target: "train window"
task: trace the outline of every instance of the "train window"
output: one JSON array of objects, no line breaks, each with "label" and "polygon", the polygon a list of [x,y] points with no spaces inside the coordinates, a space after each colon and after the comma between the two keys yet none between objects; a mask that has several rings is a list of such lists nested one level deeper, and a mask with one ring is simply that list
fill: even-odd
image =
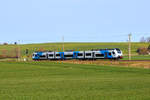
[{"label": "train window", "polygon": [[117,51],[122,51],[120,49],[116,48]]},{"label": "train window", "polygon": [[118,53],[121,53],[121,50],[117,48],[116,49]]},{"label": "train window", "polygon": [[45,55],[41,55],[40,57],[47,57]]},{"label": "train window", "polygon": [[114,54],[115,54],[115,52],[111,52]]},{"label": "train window", "polygon": [[49,54],[49,57],[53,57],[53,54]]},{"label": "train window", "polygon": [[121,51],[118,51],[118,53],[121,53]]},{"label": "train window", "polygon": [[78,56],[83,56],[83,54],[82,53],[78,53]]},{"label": "train window", "polygon": [[111,53],[109,53],[109,56],[111,56]]},{"label": "train window", "polygon": [[64,57],[73,57],[73,55],[64,55]]},{"label": "train window", "polygon": [[104,57],[104,54],[96,54],[96,57]]},{"label": "train window", "polygon": [[56,54],[56,56],[60,56],[60,54]]},{"label": "train window", "polygon": [[91,56],[91,53],[86,53],[86,56]]}]

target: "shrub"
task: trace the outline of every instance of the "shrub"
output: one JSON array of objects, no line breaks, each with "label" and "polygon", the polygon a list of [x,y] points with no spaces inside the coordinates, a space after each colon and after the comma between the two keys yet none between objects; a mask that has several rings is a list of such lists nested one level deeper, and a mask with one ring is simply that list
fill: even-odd
[{"label": "shrub", "polygon": [[138,54],[141,55],[145,55],[149,54],[148,49],[144,47],[140,48],[138,48],[137,51]]},{"label": "shrub", "polygon": [[149,44],[148,49],[150,52],[150,46]]},{"label": "shrub", "polygon": [[3,43],[3,45],[8,45],[8,43]]}]

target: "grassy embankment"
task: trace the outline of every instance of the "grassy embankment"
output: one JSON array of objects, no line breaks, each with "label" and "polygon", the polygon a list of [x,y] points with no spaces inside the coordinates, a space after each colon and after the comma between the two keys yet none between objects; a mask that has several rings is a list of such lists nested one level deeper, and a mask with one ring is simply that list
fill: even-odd
[{"label": "grassy embankment", "polygon": [[[65,43],[65,50],[87,50],[96,49],[113,48],[120,48],[123,52],[125,58],[123,59],[125,60],[129,58],[127,58],[128,50],[128,43]],[[60,51],[62,51],[62,44],[60,43],[47,43],[43,44],[33,44],[21,45],[17,46],[13,45],[5,45],[7,46],[0,45],[0,52],[3,49],[5,49],[9,51],[15,48],[20,47],[21,51],[21,56],[23,57],[25,54],[25,50],[28,49],[29,49],[29,53],[30,57],[31,55],[34,51],[43,50]],[[140,59],[145,60],[150,59],[150,56],[139,56],[136,52],[137,48],[142,47],[148,47],[149,43],[132,43],[132,47],[131,51],[133,56],[133,59],[138,60],[142,60]],[[9,54],[12,54],[12,52],[9,52]]]},{"label": "grassy embankment", "polygon": [[54,62],[26,62],[28,63],[20,62],[0,62],[0,100],[149,100],[150,98],[150,69],[129,68],[115,67],[102,66],[92,65],[70,64],[65,64]]}]

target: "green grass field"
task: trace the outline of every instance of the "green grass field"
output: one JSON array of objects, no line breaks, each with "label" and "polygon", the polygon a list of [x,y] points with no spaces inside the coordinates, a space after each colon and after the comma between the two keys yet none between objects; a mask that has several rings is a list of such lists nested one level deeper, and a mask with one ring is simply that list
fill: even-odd
[{"label": "green grass field", "polygon": [[[135,55],[131,57],[133,61],[134,60],[150,60],[150,55]],[[121,60],[128,60],[129,59],[128,56],[123,56],[125,57]]]},{"label": "green grass field", "polygon": [[68,64],[64,64],[56,62],[0,62],[0,100],[150,100],[150,69],[128,68],[116,67],[100,66],[94,65]]}]

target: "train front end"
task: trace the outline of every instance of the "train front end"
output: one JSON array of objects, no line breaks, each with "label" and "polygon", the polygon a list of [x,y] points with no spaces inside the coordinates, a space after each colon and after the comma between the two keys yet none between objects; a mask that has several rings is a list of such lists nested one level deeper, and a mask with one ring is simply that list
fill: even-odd
[{"label": "train front end", "polygon": [[123,54],[121,50],[117,48],[116,47],[114,51],[116,55],[115,57],[118,59],[123,59]]},{"label": "train front end", "polygon": [[32,56],[32,59],[35,60],[39,60],[40,59],[37,52],[34,52]]}]

